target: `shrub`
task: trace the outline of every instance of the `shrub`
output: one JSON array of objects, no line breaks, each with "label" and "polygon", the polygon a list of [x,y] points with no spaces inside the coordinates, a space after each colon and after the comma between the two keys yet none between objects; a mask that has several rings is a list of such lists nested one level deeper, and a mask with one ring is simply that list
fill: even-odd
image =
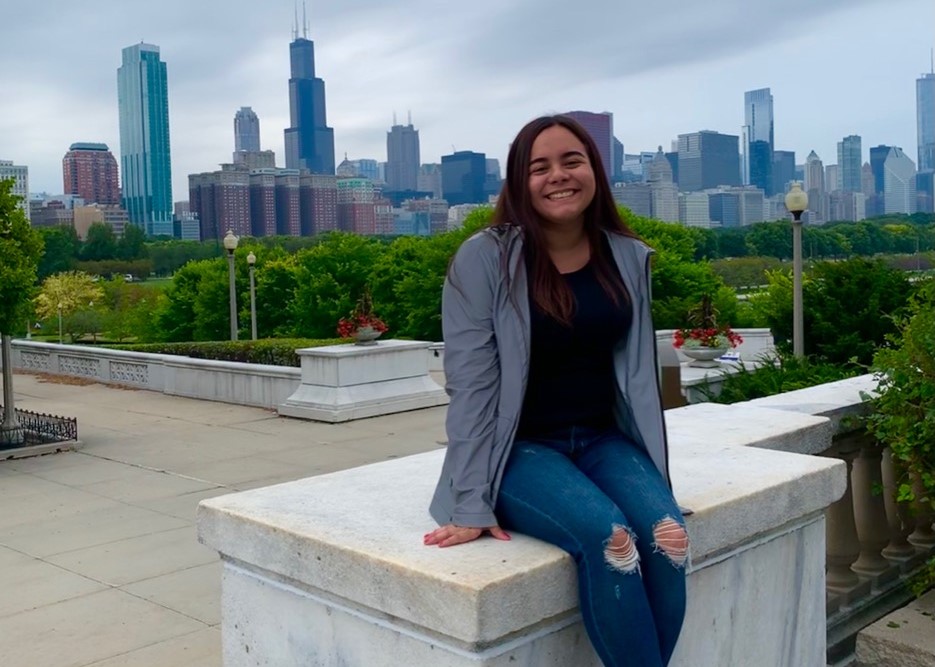
[{"label": "shrub", "polygon": [[742,367],[734,373],[723,372],[719,390],[709,384],[700,387],[699,390],[709,401],[727,404],[741,402],[805,388],[856,376],[863,370],[855,365],[841,365],[813,359],[799,359],[793,356],[783,354],[773,357],[763,356],[763,365],[753,369]]},{"label": "shrub", "polygon": [[[804,278],[803,292],[805,343],[805,354],[820,356],[831,362],[845,364],[854,357],[859,363],[869,365],[876,349],[895,328],[892,318],[905,306],[913,289],[902,272],[888,268],[883,262],[857,258],[839,262],[818,262]],[[773,332],[781,349],[789,351],[792,337],[792,281],[790,273],[776,269],[767,273],[770,285],[767,291],[750,298],[754,306]]]},{"label": "shrub", "polygon": [[112,345],[112,349],[159,354],[185,356],[195,358],[272,365],[300,367],[300,359],[295,349],[339,344],[348,342],[340,339],[262,339],[255,341],[221,341]]},{"label": "shrub", "polygon": [[[879,349],[874,358],[873,369],[878,372],[878,395],[874,401],[874,409],[867,419],[868,430],[885,446],[890,448],[898,474],[896,500],[935,510],[935,281],[928,279],[911,299],[906,314],[897,321],[897,333],[888,336],[889,346]],[[910,584],[917,596],[935,584],[935,559],[931,559],[926,567]]]}]

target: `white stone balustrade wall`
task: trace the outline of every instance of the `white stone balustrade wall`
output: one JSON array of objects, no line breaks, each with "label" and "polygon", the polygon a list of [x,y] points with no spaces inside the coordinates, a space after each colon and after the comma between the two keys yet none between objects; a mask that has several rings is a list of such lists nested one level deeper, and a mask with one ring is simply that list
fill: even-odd
[{"label": "white stone balustrade wall", "polygon": [[905,579],[935,553],[934,515],[930,512],[912,511],[894,500],[900,473],[889,452],[867,434],[859,419],[869,409],[862,396],[871,395],[877,386],[874,377],[868,375],[737,404],[736,407],[776,409],[830,418],[834,431],[832,443],[821,455],[843,460],[847,466],[848,491],[827,510],[827,605],[830,660],[842,658],[852,650],[854,635],[863,627],[905,603],[911,596],[905,585]]},{"label": "white stone balustrade wall", "polygon": [[13,367],[27,371],[83,378],[109,384],[115,384],[180,396],[268,408],[275,408],[293,393],[300,383],[300,368],[198,359],[174,355],[151,354],[77,345],[63,345],[15,339],[12,346]]}]

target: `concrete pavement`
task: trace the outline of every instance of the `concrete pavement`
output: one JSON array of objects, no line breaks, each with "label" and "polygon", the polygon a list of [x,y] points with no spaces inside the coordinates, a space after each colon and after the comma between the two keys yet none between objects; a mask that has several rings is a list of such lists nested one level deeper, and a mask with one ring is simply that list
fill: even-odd
[{"label": "concrete pavement", "polygon": [[200,499],[283,482],[425,451],[443,446],[445,407],[441,407],[333,425],[281,418],[271,411],[17,373],[14,386],[18,408],[77,417],[82,449],[29,459],[0,461],[0,663],[7,667],[185,667],[220,665],[220,569],[217,554],[197,543],[194,526],[195,509]]}]

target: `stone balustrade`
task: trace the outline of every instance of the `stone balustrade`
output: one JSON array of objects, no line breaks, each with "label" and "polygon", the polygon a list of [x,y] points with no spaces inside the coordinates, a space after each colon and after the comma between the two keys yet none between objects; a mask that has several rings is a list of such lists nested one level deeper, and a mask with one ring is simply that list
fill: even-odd
[{"label": "stone balustrade", "polygon": [[768,409],[827,418],[832,431],[831,445],[821,451],[803,440],[790,450],[842,460],[847,468],[847,491],[828,510],[826,515],[827,565],[827,620],[830,663],[840,660],[853,653],[857,632],[908,601],[911,595],[905,585],[905,580],[935,554],[934,516],[931,511],[913,511],[894,502],[900,473],[888,448],[884,448],[867,434],[859,419],[869,408],[863,397],[873,394],[876,384],[872,376],[868,375],[733,405],[739,409]]},{"label": "stone balustrade", "polygon": [[171,395],[274,409],[288,398],[300,384],[301,373],[300,368],[198,359],[174,355],[152,354],[81,345],[64,345],[17,339],[12,344],[13,368],[33,372],[67,376],[154,391]]}]

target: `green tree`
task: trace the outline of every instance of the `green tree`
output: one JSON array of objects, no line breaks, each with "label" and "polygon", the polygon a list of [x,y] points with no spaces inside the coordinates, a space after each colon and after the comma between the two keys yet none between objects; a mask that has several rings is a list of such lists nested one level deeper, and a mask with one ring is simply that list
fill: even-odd
[{"label": "green tree", "polygon": [[38,231],[43,240],[44,250],[39,263],[38,272],[38,277],[40,281],[53,274],[73,270],[76,264],[81,243],[74,228],[69,225],[60,225],[55,227],[39,228]]},{"label": "green tree", "polygon": [[774,257],[781,260],[792,259],[792,229],[790,223],[783,221],[759,223],[750,227],[746,235],[746,244],[750,255]]},{"label": "green tree", "polygon": [[111,260],[116,258],[117,246],[117,240],[112,228],[105,223],[95,222],[89,227],[86,239],[80,248],[79,258],[84,261],[90,261]]},{"label": "green tree", "polygon": [[143,312],[152,310],[146,300],[151,294],[151,290],[135,284],[125,282],[121,276],[103,283],[103,289],[104,293],[102,315],[102,329],[111,338],[121,342],[129,338],[141,338],[145,336],[145,327],[140,327],[140,319]]},{"label": "green tree", "polygon": [[653,304],[652,303],[654,324],[659,329],[677,328],[685,325],[689,311],[696,307],[706,293],[711,296],[717,309],[720,313],[719,321],[726,325],[737,326],[738,308],[736,294],[724,285],[723,281],[713,270],[709,262],[698,260],[699,244],[706,243],[706,237],[700,230],[673,223],[668,223],[635,216],[624,210],[626,222],[655,252],[652,262]]},{"label": "green tree", "polygon": [[[293,337],[295,333],[295,322],[291,305],[295,297],[297,281],[297,270],[294,258],[280,250],[278,255],[269,256],[276,250],[265,250],[256,253],[258,258],[255,270],[256,291],[257,327],[259,338],[280,337]],[[249,315],[249,301],[245,300],[242,311]]]},{"label": "green tree", "polygon": [[42,252],[42,237],[31,228],[25,214],[19,206],[20,198],[12,194],[13,179],[0,180],[0,333],[0,352],[3,369],[3,401],[4,411],[1,429],[3,433],[0,444],[4,442],[19,444],[23,438],[14,411],[14,404],[11,344],[12,334],[28,325],[31,303],[31,297],[37,278],[37,268]]},{"label": "green tree", "polygon": [[712,258],[735,258],[744,257],[749,254],[749,250],[746,244],[746,231],[742,228],[723,228],[715,232],[715,237],[717,245],[717,252],[709,255]]},{"label": "green tree", "polygon": [[116,244],[116,258],[122,260],[133,260],[144,259],[148,256],[148,252],[145,242],[145,232],[141,226],[134,224],[126,224],[123,235]]},{"label": "green tree", "polygon": [[35,299],[37,315],[42,319],[51,320],[61,314],[64,320],[79,311],[92,307],[96,303],[100,303],[104,296],[103,289],[94,281],[90,275],[82,272],[65,272],[48,277],[42,284],[39,295]]},{"label": "green tree", "polygon": [[203,242],[171,240],[155,241],[146,243],[147,253],[152,262],[152,271],[159,276],[166,276],[170,275],[190,261],[195,261],[222,256],[223,250],[213,241]]},{"label": "green tree", "polygon": [[[370,281],[373,268],[386,246],[378,241],[367,237],[346,233],[337,232],[326,235],[318,245],[295,254],[297,267],[295,298],[291,306],[291,315],[295,321],[297,337],[325,338],[334,336],[338,320],[351,312],[365,286]],[[385,304],[375,302],[376,311],[379,315]],[[390,330],[394,332],[397,324],[387,320]]]},{"label": "green tree", "polygon": [[[805,354],[819,356],[831,362],[843,364],[854,358],[861,364],[869,364],[877,347],[883,344],[886,336],[894,331],[893,317],[905,306],[911,293],[911,286],[902,272],[888,268],[881,260],[854,259],[838,262],[819,262],[804,276],[803,295],[805,342]],[[792,279],[789,271],[773,271],[768,274],[770,285],[766,292],[751,297],[755,307],[768,324],[782,349],[790,349],[792,334]]]},{"label": "green tree", "polygon": [[[191,261],[176,272],[171,285],[167,289],[156,311],[154,337],[163,342],[205,340],[205,338],[196,338],[196,311],[205,304],[203,300],[200,306],[196,306],[199,293],[208,282],[219,273],[217,268],[211,269],[212,264],[227,267],[222,259]],[[225,298],[222,313],[227,314],[228,303]],[[217,339],[227,339],[226,335]],[[202,327],[204,324],[204,317],[202,317]],[[222,284],[226,287],[226,281]]]},{"label": "green tree", "polygon": [[712,269],[719,275],[728,286],[735,288],[752,287],[766,284],[766,271],[778,269],[780,265],[779,260],[771,257],[739,257],[715,260],[711,262]]}]

